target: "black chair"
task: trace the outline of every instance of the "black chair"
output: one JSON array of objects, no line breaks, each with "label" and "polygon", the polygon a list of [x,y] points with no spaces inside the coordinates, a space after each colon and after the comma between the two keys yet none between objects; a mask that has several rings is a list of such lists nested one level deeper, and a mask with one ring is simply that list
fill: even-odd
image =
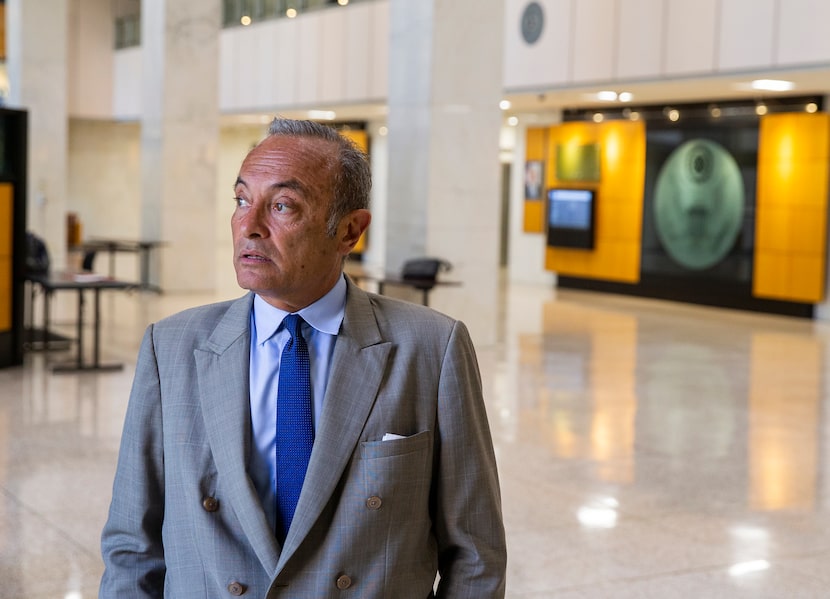
[{"label": "black chair", "polygon": [[82,270],[87,271],[93,271],[93,267],[96,254],[96,250],[87,250],[84,254],[82,262]]},{"label": "black chair", "polygon": [[451,270],[452,266],[448,261],[435,258],[425,258],[410,259],[403,264],[401,275],[402,279],[410,284],[417,289],[426,291],[430,290],[435,286],[437,278],[439,272]]}]

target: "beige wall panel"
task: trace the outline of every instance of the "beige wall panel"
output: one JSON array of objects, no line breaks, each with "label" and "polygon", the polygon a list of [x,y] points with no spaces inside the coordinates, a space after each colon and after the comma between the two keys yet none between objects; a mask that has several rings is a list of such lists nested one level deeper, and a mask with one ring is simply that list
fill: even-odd
[{"label": "beige wall panel", "polygon": [[579,0],[573,4],[574,12],[574,30],[572,64],[572,82],[606,81],[615,78],[614,68],[618,23],[618,0]]},{"label": "beige wall panel", "polygon": [[113,66],[113,89],[112,93],[113,111],[113,116],[118,119],[139,119],[142,108],[142,60],[140,46],[116,51],[114,55]]},{"label": "beige wall panel", "polygon": [[773,63],[774,59],[773,45],[775,38],[775,32],[777,11],[776,6],[778,0],[729,0],[720,4],[720,22],[718,36],[718,51],[717,64],[720,69],[731,70],[762,68]]},{"label": "beige wall panel", "polygon": [[369,86],[367,92],[367,97],[372,99],[377,98],[386,98],[388,94],[389,46],[389,5],[387,1],[371,3],[371,21],[372,25],[370,54],[371,60]]},{"label": "beige wall panel", "polygon": [[679,75],[712,72],[715,66],[715,32],[717,20],[718,0],[667,0],[666,5],[665,58],[664,75]]},{"label": "beige wall panel", "polygon": [[249,91],[250,101],[256,106],[268,107],[273,105],[275,101],[273,91],[275,78],[281,75],[274,67],[277,44],[271,23],[265,22],[252,25],[248,28],[255,45],[256,68],[253,78],[244,85]]},{"label": "beige wall panel", "polygon": [[294,19],[297,29],[297,35],[294,55],[299,65],[296,74],[295,84],[297,89],[296,102],[300,104],[314,103],[318,101],[319,95],[319,74],[321,70],[321,63],[319,54],[321,21],[320,14],[302,15]]},{"label": "beige wall panel", "polygon": [[372,46],[372,17],[371,2],[350,6],[348,10],[344,11],[345,27],[341,27],[343,38],[343,47],[336,50],[342,54],[348,48],[349,60],[345,61],[342,72],[344,76],[342,97],[347,101],[362,100],[369,98],[370,80],[370,71],[372,64],[371,50]]},{"label": "beige wall panel", "polygon": [[238,91],[237,74],[234,68],[234,61],[237,55],[236,48],[239,33],[237,29],[224,29],[220,32],[219,45],[219,99],[220,107],[226,110],[232,110],[236,108],[236,100]]},{"label": "beige wall panel", "polygon": [[346,44],[346,28],[343,24],[346,17],[345,13],[352,9],[340,11],[328,9],[319,12],[318,28],[319,32],[318,69],[316,73],[318,80],[318,100],[327,103],[335,102],[344,98],[345,90],[346,64],[356,59],[353,53],[354,49]]},{"label": "beige wall panel", "polygon": [[113,113],[113,68],[115,40],[114,35],[114,16],[111,11],[112,0],[72,0],[69,4],[69,24],[70,30],[68,47],[68,113],[73,116],[92,118],[107,118]]},{"label": "beige wall panel", "polygon": [[619,9],[618,48],[616,55],[616,74],[619,79],[654,78],[661,74],[663,52],[664,4],[663,0],[618,0]]},{"label": "beige wall panel", "polygon": [[830,60],[830,35],[827,28],[830,23],[830,3],[825,0],[778,0],[780,7],[778,11],[778,37],[776,64],[783,66],[805,63],[825,62]]},{"label": "beige wall panel", "polygon": [[272,81],[272,92],[271,96],[273,104],[277,106],[285,106],[292,105],[296,100],[297,89],[295,83],[298,71],[303,65],[296,55],[297,39],[298,32],[292,21],[288,19],[281,19],[269,24],[273,33],[270,37],[276,49],[270,56],[273,61],[269,68],[274,74]]}]

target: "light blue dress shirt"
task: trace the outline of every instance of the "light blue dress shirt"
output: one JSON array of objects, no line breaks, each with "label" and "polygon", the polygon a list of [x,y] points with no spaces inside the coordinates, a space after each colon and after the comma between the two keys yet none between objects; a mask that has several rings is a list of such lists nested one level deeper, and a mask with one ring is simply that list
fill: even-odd
[{"label": "light blue dress shirt", "polygon": [[[283,348],[291,336],[281,323],[288,313],[270,305],[257,295],[254,300],[251,319],[250,378],[250,400],[252,431],[252,449],[248,469],[270,524],[274,529],[276,520],[276,451],[275,447],[277,396],[280,360]],[[321,414],[335,342],[344,317],[347,286],[343,276],[323,298],[297,312],[305,320],[302,330],[309,352],[312,392],[312,414],[315,431]]]}]

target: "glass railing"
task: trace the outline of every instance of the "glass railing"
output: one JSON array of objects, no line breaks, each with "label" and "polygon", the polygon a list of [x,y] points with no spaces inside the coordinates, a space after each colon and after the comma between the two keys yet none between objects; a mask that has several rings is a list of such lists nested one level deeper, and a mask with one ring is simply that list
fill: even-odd
[{"label": "glass railing", "polygon": [[117,18],[115,22],[115,48],[120,49],[137,46],[141,45],[141,20],[140,15],[131,15],[125,17]]},{"label": "glass railing", "polygon": [[[222,19],[223,27],[245,26],[262,21],[283,18],[293,18],[302,14],[331,7],[341,7],[360,2],[365,2],[371,0],[223,0],[223,10]],[[115,48],[120,49],[141,45],[141,15],[130,15],[115,19]]]}]

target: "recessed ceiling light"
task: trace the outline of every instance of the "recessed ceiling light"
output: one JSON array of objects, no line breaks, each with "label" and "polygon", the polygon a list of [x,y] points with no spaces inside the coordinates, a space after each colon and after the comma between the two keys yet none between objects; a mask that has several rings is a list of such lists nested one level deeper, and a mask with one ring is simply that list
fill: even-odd
[{"label": "recessed ceiling light", "polygon": [[288,18],[295,18],[297,15],[297,10],[294,8],[288,8],[285,13]]},{"label": "recessed ceiling light", "polygon": [[511,109],[510,108],[512,104],[509,100],[501,100],[499,104],[500,109],[505,110]]},{"label": "recessed ceiling light", "polygon": [[308,110],[308,119],[325,120],[333,120],[336,118],[336,114],[334,111],[314,110]]},{"label": "recessed ceiling light", "polygon": [[609,91],[605,90],[607,91],[602,91],[598,92],[596,96],[598,100],[605,101],[614,101],[618,98],[618,94],[614,91]]},{"label": "recessed ceiling light", "polygon": [[622,102],[630,102],[633,98],[633,94],[629,92],[621,92],[618,96],[619,101]]},{"label": "recessed ceiling light", "polygon": [[806,112],[811,113],[813,113],[817,112],[818,107],[816,103],[814,102],[809,102],[805,107]]},{"label": "recessed ceiling light", "polygon": [[247,15],[243,15],[240,19],[240,21],[241,25],[246,26],[250,25],[252,21],[251,17]]},{"label": "recessed ceiling light", "polygon": [[602,113],[598,112],[594,114],[592,118],[595,123],[599,123],[603,121],[604,120],[604,116]]},{"label": "recessed ceiling light", "polygon": [[778,91],[780,92],[792,90],[795,86],[794,82],[781,80],[763,79],[751,81],[751,89],[766,91]]},{"label": "recessed ceiling light", "polygon": [[507,119],[508,126],[517,126],[519,121],[517,117],[516,116],[512,116]]}]

